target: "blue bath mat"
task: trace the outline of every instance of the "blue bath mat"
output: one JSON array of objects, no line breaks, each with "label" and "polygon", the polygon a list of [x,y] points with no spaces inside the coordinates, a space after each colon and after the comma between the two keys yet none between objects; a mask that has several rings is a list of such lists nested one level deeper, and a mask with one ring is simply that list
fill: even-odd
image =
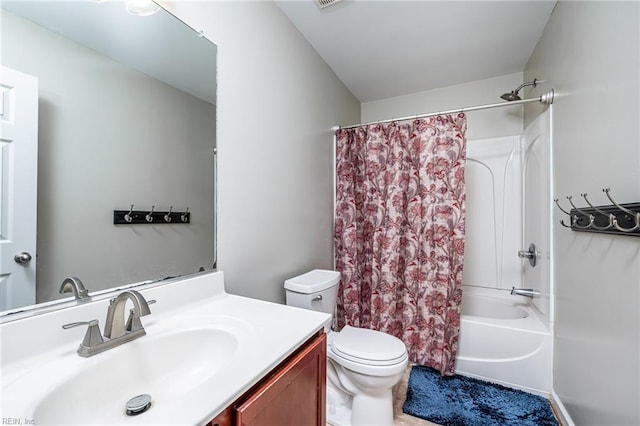
[{"label": "blue bath mat", "polygon": [[449,377],[442,377],[439,372],[430,368],[416,365],[412,367],[409,380],[406,400],[403,407],[404,413],[446,426],[559,426],[548,400],[542,397],[480,380],[457,375]]}]

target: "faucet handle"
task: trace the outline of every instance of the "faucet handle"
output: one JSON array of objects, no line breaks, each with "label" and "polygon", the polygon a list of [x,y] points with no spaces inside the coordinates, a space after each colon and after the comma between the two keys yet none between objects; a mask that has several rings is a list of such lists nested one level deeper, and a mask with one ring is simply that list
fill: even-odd
[{"label": "faucet handle", "polygon": [[[128,318],[126,322],[125,329],[127,332],[131,332],[139,330],[144,328],[142,324],[140,319],[140,315],[137,313],[135,309],[130,309]],[[150,305],[156,303],[156,299],[147,301],[147,305]]]},{"label": "faucet handle", "polygon": [[126,332],[133,332],[139,330],[144,329],[139,316],[134,309],[130,309],[128,318],[126,322],[125,328]]},{"label": "faucet handle", "polygon": [[83,347],[90,348],[104,342],[99,326],[99,321],[94,319],[89,321],[76,322],[65,324],[61,327],[64,329],[68,329],[79,326],[84,325],[88,325],[88,327],[83,340],[79,349],[79,352]]}]

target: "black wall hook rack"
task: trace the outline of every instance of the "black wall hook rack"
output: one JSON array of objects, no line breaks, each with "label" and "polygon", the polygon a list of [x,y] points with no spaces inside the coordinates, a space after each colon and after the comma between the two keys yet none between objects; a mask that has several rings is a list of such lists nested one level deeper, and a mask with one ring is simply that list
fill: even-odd
[{"label": "black wall hook rack", "polygon": [[[589,217],[582,214],[576,209],[571,209],[571,229],[575,231],[584,232],[590,232],[631,236],[640,236],[640,229],[633,230],[636,224],[636,218],[620,210],[615,206],[609,205],[604,206],[597,206],[600,210],[608,213],[614,215],[618,226],[624,229],[629,229],[629,231],[622,231],[613,226],[609,226],[609,216],[605,216],[597,211],[593,208],[581,208],[580,210],[594,216],[593,224]],[[640,203],[629,203],[620,205],[630,210],[640,212]],[[596,227],[605,228],[603,229],[597,229]]]},{"label": "black wall hook rack", "polygon": [[155,206],[150,210],[133,210],[133,204],[129,210],[113,210],[113,224],[118,225],[147,224],[148,225],[175,224],[190,224],[190,213],[188,208],[182,212],[174,212],[172,207],[167,211],[155,211]]},{"label": "black wall hook rack", "polygon": [[609,187],[602,190],[612,204],[595,206],[588,200],[588,194],[585,193],[581,195],[588,207],[579,207],[574,204],[571,196],[566,197],[572,208],[568,211],[562,208],[557,199],[553,200],[561,211],[569,216],[569,225],[565,224],[564,220],[559,221],[561,225],[574,231],[621,235],[630,236],[640,236],[640,202],[633,203],[619,204],[611,197]]}]

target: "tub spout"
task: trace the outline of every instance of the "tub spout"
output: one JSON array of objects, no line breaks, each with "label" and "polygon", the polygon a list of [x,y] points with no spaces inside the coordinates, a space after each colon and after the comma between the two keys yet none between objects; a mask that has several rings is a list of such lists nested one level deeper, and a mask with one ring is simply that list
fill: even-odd
[{"label": "tub spout", "polygon": [[517,289],[513,286],[512,289],[510,293],[512,295],[518,295],[527,297],[532,298],[536,296],[539,296],[540,294],[539,292],[534,290],[535,289]]}]

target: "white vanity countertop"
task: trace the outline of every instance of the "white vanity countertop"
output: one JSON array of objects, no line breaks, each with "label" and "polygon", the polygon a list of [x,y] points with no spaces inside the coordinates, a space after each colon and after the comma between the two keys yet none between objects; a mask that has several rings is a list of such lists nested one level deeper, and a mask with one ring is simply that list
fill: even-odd
[{"label": "white vanity countertop", "polygon": [[[158,302],[150,306],[153,314],[140,318],[148,335],[88,358],[79,357],[75,352],[85,333],[86,325],[63,331],[61,326],[66,323],[98,319],[103,332],[108,300],[103,300],[6,323],[0,325],[2,373],[1,414],[3,418],[21,418],[24,424],[31,420],[38,424],[121,424],[125,425],[206,424],[322,328],[330,315],[228,294],[224,292],[223,272],[203,274],[146,289],[138,289],[148,301],[154,299]],[[152,398],[152,406],[147,412],[133,417],[124,414],[126,400],[140,393],[149,393]]]}]

